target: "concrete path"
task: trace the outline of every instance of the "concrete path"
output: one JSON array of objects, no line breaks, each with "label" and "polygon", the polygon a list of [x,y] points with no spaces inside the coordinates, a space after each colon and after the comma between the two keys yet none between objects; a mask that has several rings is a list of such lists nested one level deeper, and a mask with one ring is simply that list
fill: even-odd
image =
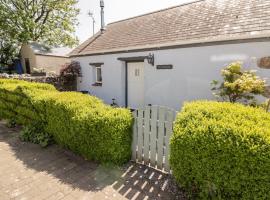
[{"label": "concrete path", "polygon": [[180,198],[171,189],[171,181],[168,176],[149,168],[142,166],[130,163],[124,167],[120,168],[105,167],[92,162],[86,161],[80,157],[62,149],[55,145],[45,149],[30,143],[24,143],[19,140],[18,135],[19,129],[10,129],[5,126],[3,122],[0,122],[0,200],[20,199],[21,200],[36,200],[47,199],[54,200],[58,199],[69,200],[76,200],[80,199],[87,200],[97,200],[108,199],[112,200],[131,199],[141,200],[146,199],[173,199]]}]

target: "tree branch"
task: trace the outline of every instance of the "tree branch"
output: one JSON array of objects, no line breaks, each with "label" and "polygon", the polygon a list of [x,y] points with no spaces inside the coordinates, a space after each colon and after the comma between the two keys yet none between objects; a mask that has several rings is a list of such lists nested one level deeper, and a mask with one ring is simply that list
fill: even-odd
[{"label": "tree branch", "polygon": [[42,5],[41,10],[41,14],[35,19],[35,23],[37,23],[41,20],[45,13],[45,10],[44,5]]}]

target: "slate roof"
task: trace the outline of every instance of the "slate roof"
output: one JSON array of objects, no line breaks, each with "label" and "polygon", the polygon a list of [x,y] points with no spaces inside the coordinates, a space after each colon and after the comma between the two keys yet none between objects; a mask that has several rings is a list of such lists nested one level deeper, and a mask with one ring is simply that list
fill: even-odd
[{"label": "slate roof", "polygon": [[185,4],[154,12],[109,24],[106,27],[106,31],[98,33],[73,50],[69,56],[80,56],[97,54],[132,51],[147,49],[176,46],[181,45],[212,42],[237,40],[259,38],[270,38],[270,0],[201,0],[194,2]]},{"label": "slate roof", "polygon": [[32,43],[29,43],[30,48],[34,51],[35,54],[42,55],[51,56],[64,57],[68,57],[68,55],[72,50],[71,48],[63,47],[49,47],[45,45],[38,43],[34,42],[30,42]]}]

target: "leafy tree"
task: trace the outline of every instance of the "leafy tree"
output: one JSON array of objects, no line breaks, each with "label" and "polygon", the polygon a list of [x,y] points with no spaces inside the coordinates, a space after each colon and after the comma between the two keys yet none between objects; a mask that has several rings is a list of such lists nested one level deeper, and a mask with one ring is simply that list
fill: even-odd
[{"label": "leafy tree", "polygon": [[0,29],[5,31],[6,35],[10,38],[16,40],[18,44],[27,43],[30,41],[35,41],[44,43],[48,45],[63,45],[72,46],[76,44],[78,40],[74,35],[75,29],[77,22],[77,17],[79,10],[75,6],[78,0],[0,0]]},{"label": "leafy tree", "polygon": [[17,57],[21,45],[30,41],[34,41],[53,46],[61,45],[70,46],[77,44],[78,40],[74,35],[77,18],[79,11],[75,6],[78,0],[0,0],[0,65],[7,66],[11,64],[13,59]]},{"label": "leafy tree", "polygon": [[0,66],[5,67],[10,66],[8,65],[12,64],[12,60],[17,57],[18,53],[18,49],[19,49],[17,44],[16,41],[15,41],[8,37],[6,35],[3,31],[0,30]]},{"label": "leafy tree", "polygon": [[248,71],[242,71],[242,63],[236,62],[231,64],[221,71],[221,74],[223,78],[222,84],[215,80],[210,84],[213,85],[212,90],[216,92],[212,93],[218,98],[221,98],[222,100],[229,101],[233,103],[238,102],[249,104],[254,103],[255,99],[255,95],[260,95],[264,94],[266,84],[265,80],[261,79],[260,77],[256,76],[255,71],[250,70]]}]

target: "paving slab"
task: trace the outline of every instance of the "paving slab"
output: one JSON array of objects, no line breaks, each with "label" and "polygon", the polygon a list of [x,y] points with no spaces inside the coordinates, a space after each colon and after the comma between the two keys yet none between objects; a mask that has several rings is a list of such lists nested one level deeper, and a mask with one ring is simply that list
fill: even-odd
[{"label": "paving slab", "polygon": [[94,162],[86,161],[81,157],[74,154],[55,145],[46,148],[42,148],[38,145],[27,143],[20,141],[19,136],[20,128],[7,128],[4,121],[0,121],[0,200],[43,200],[47,199],[52,200],[104,200],[108,199],[113,200],[121,200],[127,199],[131,200],[160,199],[186,199],[184,193],[180,190],[175,191],[175,185],[172,192],[171,185],[167,183],[171,181],[170,176],[150,168],[130,162],[126,165],[122,167],[108,167],[100,165]]}]

